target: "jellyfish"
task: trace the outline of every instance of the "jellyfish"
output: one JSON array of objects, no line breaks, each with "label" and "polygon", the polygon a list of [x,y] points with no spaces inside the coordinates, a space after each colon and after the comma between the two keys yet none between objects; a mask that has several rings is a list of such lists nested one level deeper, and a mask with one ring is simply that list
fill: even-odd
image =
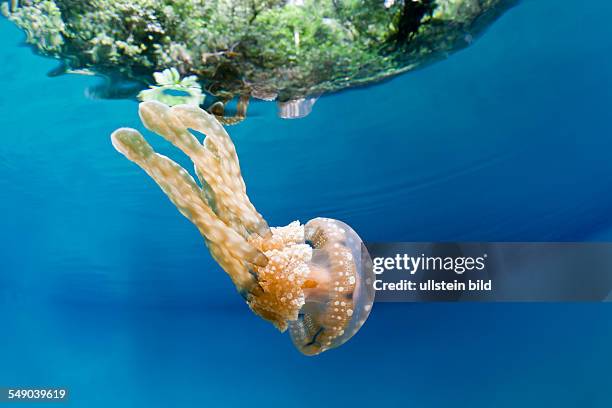
[{"label": "jellyfish", "polygon": [[[230,278],[253,312],[272,323],[282,332],[288,330],[294,345],[302,354],[315,355],[344,344],[361,328],[370,313],[374,299],[372,261],[361,239],[351,227],[341,221],[327,218],[315,218],[304,224],[295,221],[286,226],[270,227],[248,198],[234,144],[217,118],[196,106],[184,104],[171,107],[157,101],[149,101],[139,104],[139,115],[145,127],[161,136],[187,155],[194,163],[195,177],[171,159],[157,153],[137,130],[126,128],[117,129],[111,136],[113,147],[144,170],[159,186],[181,213],[198,228],[212,256]],[[190,130],[204,134],[203,143]]]}]

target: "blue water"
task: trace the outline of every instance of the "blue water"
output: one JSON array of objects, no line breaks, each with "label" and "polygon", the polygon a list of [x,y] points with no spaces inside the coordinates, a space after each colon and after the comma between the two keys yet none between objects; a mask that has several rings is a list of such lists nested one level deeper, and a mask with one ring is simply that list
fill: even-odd
[{"label": "blue water", "polygon": [[[113,150],[108,135],[119,126],[141,127],[134,102],[89,99],[84,91],[101,80],[83,76],[46,77],[58,63],[35,55],[23,44],[23,34],[7,21],[0,18],[0,138],[0,386],[63,386],[71,389],[70,407],[190,407],[262,405],[288,407],[327,405],[513,407],[607,407],[611,406],[612,306],[601,304],[377,304],[362,331],[342,348],[308,359],[294,350],[288,338],[251,313],[204,248],[201,237],[140,170]],[[612,52],[611,3],[607,1],[527,0],[504,16],[471,47],[438,64],[379,85],[323,97],[307,119],[292,121],[276,119],[274,104],[255,103],[248,121],[231,129],[252,201],[273,226],[320,216],[343,219],[367,241],[491,240],[496,241],[612,241]],[[169,146],[153,138],[157,150],[180,159]]]}]

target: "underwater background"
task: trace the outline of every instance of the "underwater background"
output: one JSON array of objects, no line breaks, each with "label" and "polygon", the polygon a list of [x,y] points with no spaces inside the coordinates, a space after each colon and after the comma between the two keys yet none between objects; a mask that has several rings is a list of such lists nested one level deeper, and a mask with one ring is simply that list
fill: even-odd
[{"label": "underwater background", "polygon": [[[376,304],[367,323],[347,345],[313,358],[299,355],[288,338],[249,311],[227,277],[211,259],[196,229],[184,218],[140,169],[120,156],[110,145],[110,132],[123,125],[142,129],[134,101],[92,99],[86,89],[100,85],[101,78],[71,75],[47,77],[59,62],[37,56],[23,44],[24,34],[6,19],[0,19],[0,261],[0,387],[59,386],[70,388],[70,407],[258,406],[289,407],[329,405],[514,407],[518,406],[609,407],[612,401],[612,306],[608,304]],[[252,103],[247,121],[228,130],[236,144],[250,198],[272,226],[322,216],[344,220],[366,241],[612,241],[612,44],[612,3],[606,1],[530,0],[509,11],[469,48],[426,68],[377,85],[323,97],[305,120],[278,120],[273,103]],[[158,138],[150,137],[156,149],[188,166],[183,156]]]}]

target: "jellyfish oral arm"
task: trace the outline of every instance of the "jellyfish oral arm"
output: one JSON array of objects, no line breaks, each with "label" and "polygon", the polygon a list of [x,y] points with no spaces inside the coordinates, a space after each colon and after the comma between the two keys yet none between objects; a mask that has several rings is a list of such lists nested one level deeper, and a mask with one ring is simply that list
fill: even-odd
[{"label": "jellyfish oral arm", "polygon": [[[219,216],[223,221],[230,224],[234,227],[238,227],[237,223],[251,232],[265,235],[269,233],[268,225],[251,203],[246,193],[246,188],[241,173],[237,155],[234,146],[222,125],[211,115],[197,107],[190,105],[178,105],[171,108],[159,102],[147,102],[140,105],[139,113],[145,127],[163,137],[185,153],[194,162],[197,173],[203,177],[211,188],[215,198]],[[207,134],[203,144],[190,132],[188,128]]]},{"label": "jellyfish oral arm", "polygon": [[130,160],[139,165],[160,187],[181,213],[193,223],[207,240],[214,257],[226,271],[241,291],[252,286],[254,278],[242,264],[234,261],[238,259],[243,260],[247,263],[263,265],[267,263],[266,256],[246,242],[244,238],[223,223],[202,200],[201,191],[196,183],[186,170],[170,159],[156,153],[139,132],[133,129],[121,128],[112,134],[113,146]]}]

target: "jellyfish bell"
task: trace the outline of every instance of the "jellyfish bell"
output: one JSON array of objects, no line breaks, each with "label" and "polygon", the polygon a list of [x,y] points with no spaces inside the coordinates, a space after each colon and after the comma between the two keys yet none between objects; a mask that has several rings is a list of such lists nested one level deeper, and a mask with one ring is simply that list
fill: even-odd
[{"label": "jellyfish bell", "polygon": [[374,299],[375,290],[373,286],[374,276],[371,259],[367,250],[361,239],[351,227],[341,221],[324,218],[315,218],[305,225],[305,241],[314,249],[309,265],[309,273],[304,286],[304,303],[296,320],[289,322],[289,330],[294,345],[303,353],[309,355],[318,354],[326,350],[340,346],[357,333],[369,315]]},{"label": "jellyfish bell", "polygon": [[[171,107],[157,101],[140,103],[139,114],[146,128],[158,134],[188,155],[194,164],[197,180],[173,160],[157,153],[137,130],[126,128],[117,129],[111,136],[113,146],[127,158],[141,167],[160,187],[181,213],[195,225],[203,236],[212,256],[230,277],[250,308],[259,316],[269,321],[282,331],[289,330],[293,343],[303,354],[314,355],[343,344],[357,332],[368,317],[374,298],[372,262],[362,241],[352,228],[338,220],[316,218],[303,225],[297,220],[284,227],[270,227],[249,200],[234,145],[225,130],[213,115],[193,105],[178,105]],[[207,135],[202,143],[190,129]]]}]

